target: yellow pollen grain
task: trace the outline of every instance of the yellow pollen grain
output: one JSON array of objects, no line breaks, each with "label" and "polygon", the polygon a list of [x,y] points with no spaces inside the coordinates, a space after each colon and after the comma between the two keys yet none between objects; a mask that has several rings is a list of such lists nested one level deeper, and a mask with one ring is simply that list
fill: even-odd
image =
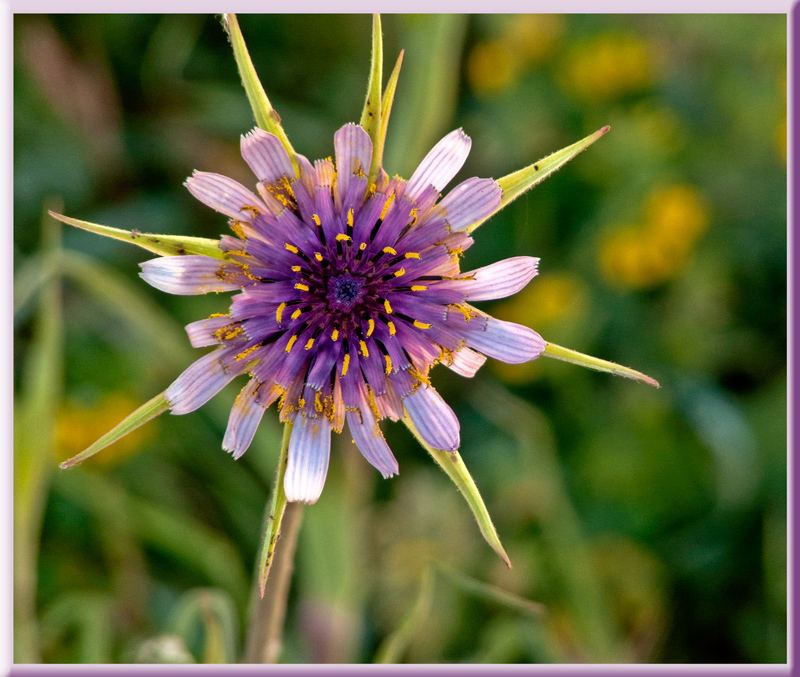
[{"label": "yellow pollen grain", "polygon": [[298,248],[288,243],[284,244],[285,249],[295,254],[298,254]]},{"label": "yellow pollen grain", "polygon": [[347,241],[351,240],[350,236],[346,234],[338,234],[335,239],[338,241]]},{"label": "yellow pollen grain", "polygon": [[367,337],[370,337],[374,331],[375,325],[374,319],[370,318],[368,320],[368,324]]},{"label": "yellow pollen grain", "polygon": [[302,314],[302,310],[298,308],[292,313],[291,317],[294,321],[295,320]]},{"label": "yellow pollen grain", "polygon": [[278,307],[276,311],[276,320],[280,325],[282,314],[283,312],[286,307],[286,302],[282,302]]},{"label": "yellow pollen grain", "polygon": [[318,390],[315,395],[315,409],[318,413],[323,411],[323,405],[321,399],[321,394]]},{"label": "yellow pollen grain", "polygon": [[288,354],[291,350],[293,346],[297,339],[297,336],[292,336],[289,341],[286,347],[285,352]]},{"label": "yellow pollen grain", "polygon": [[403,268],[401,268],[395,272],[394,275],[395,277],[399,277],[404,275],[405,273],[405,269]]},{"label": "yellow pollen grain", "polygon": [[256,350],[260,346],[257,344],[253,346],[236,355],[234,359],[238,361],[243,359]]},{"label": "yellow pollen grain", "polygon": [[230,313],[212,313],[209,317],[209,319],[214,318],[226,317],[230,317]]},{"label": "yellow pollen grain", "polygon": [[298,283],[294,285],[294,288],[303,291],[309,291],[309,286],[305,284],[299,283]]},{"label": "yellow pollen grain", "polygon": [[316,260],[320,262],[323,261],[323,257],[321,253],[317,252],[315,252],[314,255]]},{"label": "yellow pollen grain", "polygon": [[312,214],[312,219],[317,226],[321,226],[321,221],[320,217],[316,214]]},{"label": "yellow pollen grain", "polygon": [[388,375],[391,373],[392,369],[392,364],[391,359],[389,355],[385,355],[386,365],[386,374]]},{"label": "yellow pollen grain", "polygon": [[342,370],[342,376],[345,376],[349,367],[350,357],[349,353],[344,355]]},{"label": "yellow pollen grain", "polygon": [[297,265],[296,266],[292,266],[291,269],[294,272],[299,272],[302,270],[301,266]]},{"label": "yellow pollen grain", "polygon": [[387,246],[382,250],[383,252],[388,254],[395,255],[397,254],[396,250],[391,247]]},{"label": "yellow pollen grain", "polygon": [[426,329],[431,327],[431,324],[427,323],[420,322],[419,320],[414,320],[413,325],[418,328],[422,329]]},{"label": "yellow pollen grain", "polygon": [[393,322],[389,321],[387,326],[388,326],[390,334],[390,336],[394,336],[396,333],[396,328]]},{"label": "yellow pollen grain", "polygon": [[312,347],[315,341],[315,339],[313,337],[309,339],[304,348],[306,350],[310,350]]},{"label": "yellow pollen grain", "polygon": [[366,344],[364,340],[359,341],[359,342],[361,350],[361,354],[366,358],[370,357],[369,356],[369,352]]},{"label": "yellow pollen grain", "polygon": [[331,337],[332,341],[337,341],[339,334],[339,332],[338,328],[334,328],[332,332]]},{"label": "yellow pollen grain", "polygon": [[412,252],[408,252],[404,254],[405,258],[410,259],[420,259],[420,254],[418,253]]},{"label": "yellow pollen grain", "polygon": [[427,286],[423,285],[414,285],[412,286],[411,287],[411,291],[423,291],[427,289]]},{"label": "yellow pollen grain", "polygon": [[384,301],[384,307],[388,315],[392,313],[392,309],[388,299]]}]

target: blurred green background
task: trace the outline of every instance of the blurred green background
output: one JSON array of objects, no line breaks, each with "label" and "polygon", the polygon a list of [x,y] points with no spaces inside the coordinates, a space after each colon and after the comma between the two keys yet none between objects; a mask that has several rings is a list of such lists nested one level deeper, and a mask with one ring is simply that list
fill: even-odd
[{"label": "blurred green background", "polygon": [[[406,49],[384,158],[387,171],[407,176],[439,137],[461,125],[474,143],[462,176],[503,176],[610,124],[611,133],[482,227],[462,264],[466,270],[514,255],[541,256],[540,274],[519,296],[482,307],[499,317],[533,326],[549,341],[637,368],[661,381],[661,390],[544,358],[525,365],[487,364],[471,382],[438,367],[433,381],[460,417],[464,456],[514,565],[507,570],[483,540],[463,498],[401,425],[383,425],[402,472],[385,482],[343,436],[336,437],[323,498],[305,511],[286,623],[284,662],[369,662],[377,657],[408,662],[786,662],[786,15],[384,16],[385,73]],[[147,252],[46,220],[45,209],[120,228],[215,237],[227,230],[225,219],[194,200],[181,184],[194,169],[218,172],[253,184],[237,144],[254,123],[219,18],[199,15],[16,15],[14,22],[15,661],[20,662],[216,662],[241,660],[251,579],[280,444],[278,417],[269,411],[249,452],[237,462],[220,449],[229,409],[242,380],[190,416],[163,416],[73,470],[56,468],[168,385],[201,352],[190,348],[183,325],[227,308],[227,296],[173,297],[154,290],[136,276]],[[296,149],[311,159],[330,156],[334,130],[360,116],[369,69],[369,16],[241,15],[240,24],[260,77]]]}]

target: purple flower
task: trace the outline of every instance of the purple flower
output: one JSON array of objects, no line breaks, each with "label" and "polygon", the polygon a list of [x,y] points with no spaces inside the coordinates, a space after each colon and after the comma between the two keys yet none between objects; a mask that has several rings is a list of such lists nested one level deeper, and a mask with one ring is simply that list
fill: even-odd
[{"label": "purple flower", "polygon": [[218,346],[193,364],[167,389],[165,396],[174,414],[184,414],[199,408],[239,374],[251,376],[233,406],[223,444],[237,458],[247,451],[265,409],[277,400],[281,421],[293,423],[284,486],[287,500],[314,503],[321,493],[328,467],[331,431],[341,432],[346,425],[363,456],[386,477],[398,473],[398,465],[379,428],[379,420],[409,418],[423,440],[436,449],[454,451],[459,447],[459,421],[428,380],[431,367],[440,362],[463,376],[472,377],[489,356],[512,364],[534,359],[545,349],[545,341],[530,328],[492,318],[469,303],[505,297],[522,289],[537,272],[538,258],[516,257],[462,274],[459,258],[473,243],[468,230],[498,210],[503,190],[493,179],[470,178],[456,186],[440,201],[440,193],[462,167],[470,148],[470,139],[459,129],[447,135],[431,150],[408,181],[388,177],[382,169],[374,185],[367,180],[374,150],[369,134],[357,124],[347,124],[334,135],[336,162],[321,159],[313,164],[298,154],[295,167],[278,137],[257,128],[241,139],[242,156],[258,179],[257,195],[232,179],[214,173],[196,172],[185,184],[197,199],[229,217],[234,236],[223,235],[220,244],[229,261],[200,255],[171,256],[144,262],[142,276],[152,286],[175,295],[235,291],[228,314],[218,314],[186,326],[193,347]]}]

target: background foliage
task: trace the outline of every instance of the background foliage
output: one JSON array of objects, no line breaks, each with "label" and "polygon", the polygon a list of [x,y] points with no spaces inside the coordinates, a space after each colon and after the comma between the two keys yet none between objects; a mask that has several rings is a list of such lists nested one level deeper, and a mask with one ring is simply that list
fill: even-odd
[{"label": "background foliage", "polygon": [[[534,326],[547,340],[640,369],[661,381],[661,390],[544,359],[520,367],[491,363],[471,382],[437,368],[433,380],[461,418],[464,458],[490,509],[514,568],[508,571],[484,543],[461,496],[400,425],[383,426],[402,468],[400,476],[384,482],[343,436],[335,440],[329,477],[319,504],[305,510],[282,659],[287,662],[367,662],[378,658],[416,662],[784,662],[786,658],[786,16],[709,16],[384,16],[387,71],[402,48],[406,52],[390,126],[385,166],[406,177],[439,136],[461,125],[474,141],[463,176],[503,176],[610,123],[610,134],[481,228],[464,264],[469,269],[515,254],[541,256],[540,274],[519,297],[483,306],[497,316]],[[282,432],[268,413],[250,451],[237,462],[219,448],[236,385],[194,414],[161,417],[74,470],[58,471],[57,463],[78,452],[167,385],[200,353],[189,347],[182,325],[227,307],[225,297],[169,297],[135,277],[145,252],[43,219],[45,207],[114,227],[215,237],[225,231],[225,219],[195,201],[180,184],[196,167],[252,182],[238,151],[238,137],[254,124],[219,20],[201,15],[16,15],[14,31],[15,487],[15,660],[22,662],[220,662],[240,659],[253,568]],[[257,70],[295,148],[311,159],[331,155],[333,132],[360,114],[368,71],[370,20],[367,16],[239,16]]]}]

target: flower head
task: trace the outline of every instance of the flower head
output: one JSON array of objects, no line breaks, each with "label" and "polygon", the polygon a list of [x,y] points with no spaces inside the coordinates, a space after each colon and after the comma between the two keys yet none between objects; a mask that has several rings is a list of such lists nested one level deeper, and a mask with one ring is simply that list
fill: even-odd
[{"label": "flower head", "polygon": [[251,376],[233,406],[223,446],[237,458],[247,450],[265,409],[278,400],[281,421],[293,423],[284,484],[287,500],[314,503],[321,493],[328,467],[331,431],[342,432],[345,424],[363,456],[386,477],[398,473],[398,465],[382,434],[378,421],[408,417],[422,439],[434,449],[454,451],[459,447],[459,421],[429,381],[430,368],[440,362],[463,376],[472,377],[489,356],[513,364],[538,357],[546,345],[539,335],[527,327],[494,319],[469,303],[505,297],[523,288],[537,272],[538,258],[517,257],[462,274],[459,257],[474,243],[468,229],[499,210],[502,187],[492,179],[470,178],[454,187],[443,199],[440,194],[465,163],[471,140],[459,129],[447,135],[428,154],[408,181],[380,172],[374,184],[367,177],[373,158],[373,142],[361,125],[347,124],[334,135],[335,160],[318,160],[313,164],[298,154],[294,165],[279,137],[257,128],[241,139],[242,156],[257,178],[257,195],[231,178],[198,171],[185,183],[194,197],[228,217],[234,235],[222,235],[220,247],[227,256],[224,260],[202,255],[171,256],[144,262],[142,277],[156,288],[176,295],[235,291],[229,311],[191,324],[186,327],[193,347],[218,346],[189,367],[164,393],[173,413],[184,414],[199,408],[239,374]]}]

